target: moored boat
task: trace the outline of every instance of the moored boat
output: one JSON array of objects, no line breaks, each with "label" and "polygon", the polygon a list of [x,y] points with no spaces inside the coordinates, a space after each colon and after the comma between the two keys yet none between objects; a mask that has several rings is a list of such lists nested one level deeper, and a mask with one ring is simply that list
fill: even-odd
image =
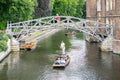
[{"label": "moored boat", "polygon": [[[65,55],[65,57],[60,56],[58,57],[57,58],[53,64],[53,68],[64,68],[69,64],[70,60],[70,59],[69,55]],[[59,62],[56,61],[59,60]],[[64,60],[64,61],[63,62],[63,60]]]},{"label": "moored boat", "polygon": [[76,35],[76,32],[72,31],[74,32],[69,32],[65,33],[66,36],[75,35]]},{"label": "moored boat", "polygon": [[21,49],[25,49],[30,50],[35,48],[36,46],[36,42],[34,41],[28,42],[30,43],[25,43],[25,41],[23,41],[22,43],[21,41],[20,48]]}]

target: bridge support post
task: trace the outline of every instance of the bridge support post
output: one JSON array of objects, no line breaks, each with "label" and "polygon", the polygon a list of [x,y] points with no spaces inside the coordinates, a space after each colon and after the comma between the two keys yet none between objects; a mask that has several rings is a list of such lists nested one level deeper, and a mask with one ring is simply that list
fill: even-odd
[{"label": "bridge support post", "polygon": [[11,31],[11,21],[10,23],[8,20],[7,25],[6,33],[12,34]]},{"label": "bridge support post", "polygon": [[102,42],[100,47],[101,51],[113,51],[113,37],[111,36],[109,36]]}]

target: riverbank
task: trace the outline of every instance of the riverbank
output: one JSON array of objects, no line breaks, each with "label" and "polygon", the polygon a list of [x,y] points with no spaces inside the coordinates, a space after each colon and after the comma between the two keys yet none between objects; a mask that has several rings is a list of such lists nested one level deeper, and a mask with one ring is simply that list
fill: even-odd
[{"label": "riverbank", "polygon": [[[51,30],[45,31],[41,33],[40,34],[35,36],[36,35],[32,36],[31,37],[30,39],[29,37],[29,41],[32,40],[36,40],[36,43],[46,38],[51,35],[52,35],[57,32],[61,30],[59,29],[55,29]],[[0,62],[3,60],[10,54],[11,50],[11,40],[9,39],[7,43],[8,49],[5,51],[0,52]],[[36,46],[35,44],[34,49]]]}]

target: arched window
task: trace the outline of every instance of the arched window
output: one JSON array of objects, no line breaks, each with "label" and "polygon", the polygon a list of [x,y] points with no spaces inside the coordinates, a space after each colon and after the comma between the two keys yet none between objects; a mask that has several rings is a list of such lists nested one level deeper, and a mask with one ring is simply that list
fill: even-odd
[{"label": "arched window", "polygon": [[97,0],[97,11],[101,11],[101,0]]}]

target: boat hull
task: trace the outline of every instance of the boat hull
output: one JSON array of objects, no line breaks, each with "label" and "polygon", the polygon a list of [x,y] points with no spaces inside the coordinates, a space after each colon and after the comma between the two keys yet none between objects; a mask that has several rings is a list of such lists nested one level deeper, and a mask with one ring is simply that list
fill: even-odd
[{"label": "boat hull", "polygon": [[66,60],[65,64],[56,64],[54,61],[53,68],[65,68],[70,62],[70,57]]}]

